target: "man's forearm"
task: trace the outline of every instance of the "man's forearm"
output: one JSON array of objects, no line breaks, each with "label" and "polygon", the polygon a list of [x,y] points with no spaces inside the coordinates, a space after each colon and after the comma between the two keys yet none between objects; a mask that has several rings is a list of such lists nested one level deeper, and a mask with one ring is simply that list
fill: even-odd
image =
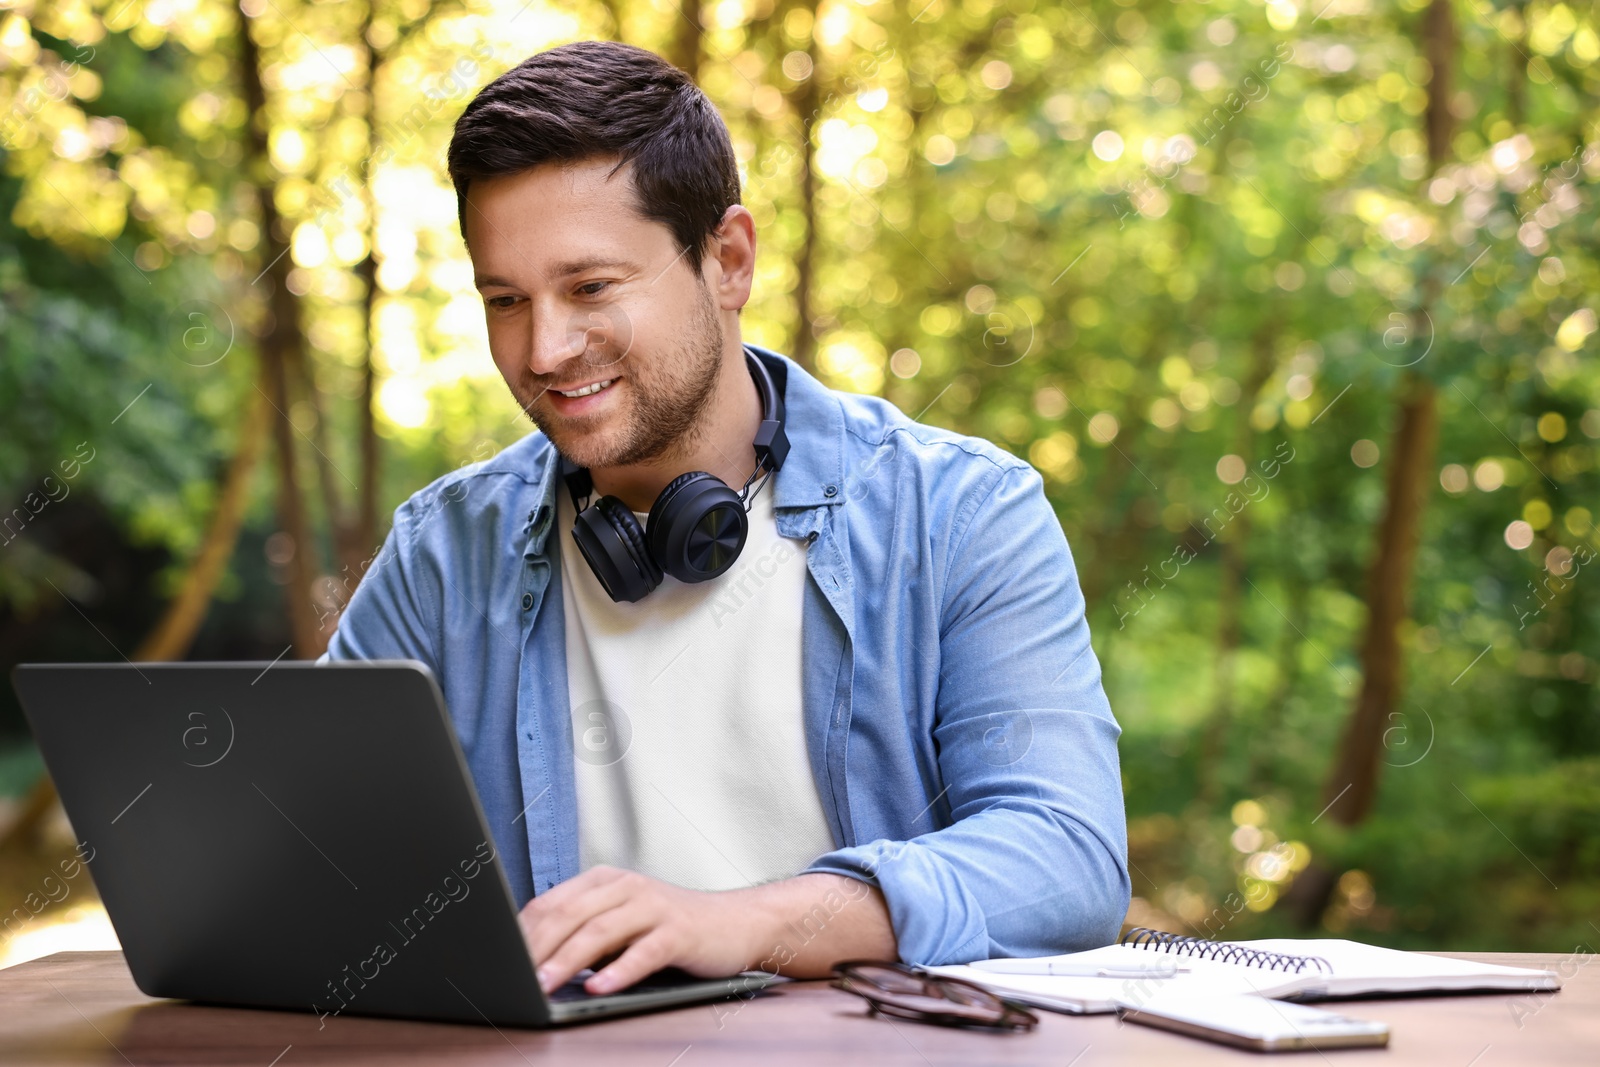
[{"label": "man's forearm", "polygon": [[753,923],[757,957],[750,962],[753,968],[799,978],[827,977],[834,963],[844,959],[861,958],[892,960],[898,959],[896,939],[883,895],[875,885],[839,874],[811,873],[738,891],[747,897],[740,903]]}]

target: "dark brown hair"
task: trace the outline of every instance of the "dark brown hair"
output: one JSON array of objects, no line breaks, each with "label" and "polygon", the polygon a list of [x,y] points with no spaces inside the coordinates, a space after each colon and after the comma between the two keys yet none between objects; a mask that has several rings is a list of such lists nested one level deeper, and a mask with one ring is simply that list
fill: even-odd
[{"label": "dark brown hair", "polygon": [[739,174],[728,131],[718,111],[686,73],[646,49],[610,41],[578,41],[536,53],[485,86],[457,119],[448,152],[448,169],[458,197],[458,218],[465,238],[466,196],[470,181],[519,173],[546,162],[567,163],[616,154],[621,156],[611,175],[631,161],[634,195],[641,217],[668,225],[696,274],[700,271],[705,243],[720,225],[727,207],[740,201]]}]

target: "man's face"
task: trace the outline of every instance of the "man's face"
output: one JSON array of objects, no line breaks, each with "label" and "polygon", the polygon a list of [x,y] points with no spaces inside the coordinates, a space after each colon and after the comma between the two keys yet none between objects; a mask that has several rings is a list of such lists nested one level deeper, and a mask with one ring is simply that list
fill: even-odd
[{"label": "man's face", "polygon": [[[695,442],[720,369],[725,335],[704,275],[693,272],[666,225],[640,217],[631,192],[631,164],[608,180],[605,174],[616,161],[606,158],[574,164],[545,164],[524,173],[471,182],[466,213],[467,241],[485,310],[491,354],[517,401],[564,456],[587,468],[626,466],[677,454]],[[609,385],[592,395],[572,399],[562,393],[609,380]],[[717,261],[708,254],[703,267],[715,271]]]}]

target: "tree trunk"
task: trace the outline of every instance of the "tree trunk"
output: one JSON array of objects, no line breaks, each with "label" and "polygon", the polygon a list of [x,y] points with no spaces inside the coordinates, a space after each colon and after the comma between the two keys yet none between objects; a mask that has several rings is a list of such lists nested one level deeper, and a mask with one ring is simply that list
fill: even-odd
[{"label": "tree trunk", "polygon": [[692,80],[699,83],[702,36],[702,0],[683,0],[678,6],[678,15],[669,53],[671,62],[687,73]]},{"label": "tree trunk", "polygon": [[131,658],[135,661],[169,661],[184,658],[202,624],[217,585],[234,552],[249,498],[249,492],[264,444],[271,408],[258,389],[247,396],[248,412],[239,432],[236,449],[223,479],[208,530],[178,592],[153,631],[142,642]]},{"label": "tree trunk", "polygon": [[1365,819],[1375,798],[1383,736],[1402,689],[1404,660],[1398,629],[1408,614],[1412,568],[1433,460],[1437,423],[1435,388],[1430,382],[1415,375],[1404,382],[1397,429],[1391,445],[1384,514],[1380,524],[1374,558],[1368,574],[1368,623],[1361,654],[1363,669],[1362,686],[1344,737],[1337,764],[1322,797],[1329,817],[1345,825],[1354,825]]},{"label": "tree trunk", "polygon": [[[354,546],[367,554],[357,556],[354,562],[357,566],[372,554],[378,534],[378,484],[380,476],[380,453],[375,416],[376,373],[374,359],[376,338],[373,326],[376,300],[376,264],[370,252],[358,267],[358,274],[366,290],[363,308],[363,319],[366,342],[361,364],[362,386],[360,397],[359,426],[360,483],[352,540]],[[358,581],[361,574],[352,572],[349,577]]]},{"label": "tree trunk", "polygon": [[[367,252],[355,270],[363,288],[362,322],[364,342],[360,368],[362,382],[359,404],[359,484],[352,526],[341,561],[341,609],[362,577],[362,564],[375,553],[378,534],[378,491],[380,454],[375,417],[376,389],[375,353],[376,347],[375,314],[378,295],[376,249],[378,205],[372,191],[372,173],[364,172],[361,187],[364,203]],[[367,49],[367,167],[381,149],[377,111],[378,81],[388,54],[366,43],[375,8],[375,0],[368,5],[362,37]]]},{"label": "tree trunk", "polygon": [[[804,234],[797,258],[796,305],[796,327],[791,357],[809,372],[816,374],[814,322],[816,315],[814,290],[818,247],[817,236],[815,130],[821,98],[820,83],[820,54],[816,40],[816,27],[814,18],[806,52],[812,63],[810,76],[796,88],[791,98],[799,116],[800,138],[800,206],[804,224]],[[809,7],[815,17],[816,4]]]},{"label": "tree trunk", "polygon": [[[1383,734],[1402,690],[1404,661],[1399,629],[1409,612],[1409,596],[1414,558],[1433,464],[1437,430],[1436,388],[1429,379],[1411,368],[1399,386],[1396,428],[1390,447],[1385,506],[1379,526],[1367,583],[1368,619],[1362,650],[1362,683],[1343,737],[1337,762],[1325,784],[1322,799],[1326,816],[1346,826],[1356,826],[1368,816],[1376,797]],[[1432,0],[1422,19],[1423,50],[1431,68],[1428,101],[1423,117],[1430,164],[1427,181],[1450,157],[1454,123],[1450,100],[1456,41],[1450,0]],[[1285,900],[1297,920],[1307,928],[1318,922],[1336,883],[1335,872],[1315,861],[1290,888]],[[1436,267],[1429,267],[1420,282],[1420,301],[1412,323],[1412,337],[1433,336],[1431,312],[1441,289]]]},{"label": "tree trunk", "polygon": [[249,115],[246,128],[246,172],[255,183],[260,221],[262,273],[257,282],[269,284],[268,313],[259,344],[267,395],[274,409],[273,430],[279,476],[279,521],[292,549],[287,563],[286,606],[296,656],[313,659],[326,649],[327,636],[319,625],[311,586],[317,574],[316,549],[299,480],[295,429],[290,420],[289,369],[298,363],[304,350],[297,299],[286,284],[289,272],[288,235],[275,205],[275,187],[267,144],[268,118],[261,74],[261,57],[250,32],[254,18],[240,10],[239,35],[241,88]]},{"label": "tree trunk", "polygon": [[1507,83],[1507,119],[1514,128],[1521,128],[1525,118],[1526,69],[1527,59],[1526,50],[1523,46],[1526,40],[1526,5],[1522,3],[1513,3],[1510,8],[1517,16],[1518,31],[1515,37],[1508,36],[1506,41]]},{"label": "tree trunk", "polygon": [[1450,0],[1432,0],[1423,18],[1423,53],[1430,67],[1427,106],[1423,114],[1430,166],[1428,178],[1451,159],[1455,123],[1451,100],[1454,81],[1454,62],[1457,43]]}]

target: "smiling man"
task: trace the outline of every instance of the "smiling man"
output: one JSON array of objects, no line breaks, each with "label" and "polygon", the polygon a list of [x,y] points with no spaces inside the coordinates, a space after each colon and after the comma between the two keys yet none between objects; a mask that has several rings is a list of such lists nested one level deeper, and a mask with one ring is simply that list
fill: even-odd
[{"label": "smiling man", "polygon": [[326,658],[417,658],[439,677],[547,989],[592,966],[590,992],[613,992],[669,964],[706,977],[758,967],[801,977],[825,975],[839,959],[870,957],[934,964],[1089,948],[1113,940],[1130,899],[1115,720],[1105,698],[1070,551],[1035,469],[991,443],[916,422],[882,399],[832,390],[785,355],[741,342],[739,311],[750,299],[758,243],[725,124],[685,74],[642,48],[584,41],[536,54],[483,89],[457,122],[448,158],[495,364],[537,429],[492,459],[440,478],[400,506],[385,544],[342,617]]}]

